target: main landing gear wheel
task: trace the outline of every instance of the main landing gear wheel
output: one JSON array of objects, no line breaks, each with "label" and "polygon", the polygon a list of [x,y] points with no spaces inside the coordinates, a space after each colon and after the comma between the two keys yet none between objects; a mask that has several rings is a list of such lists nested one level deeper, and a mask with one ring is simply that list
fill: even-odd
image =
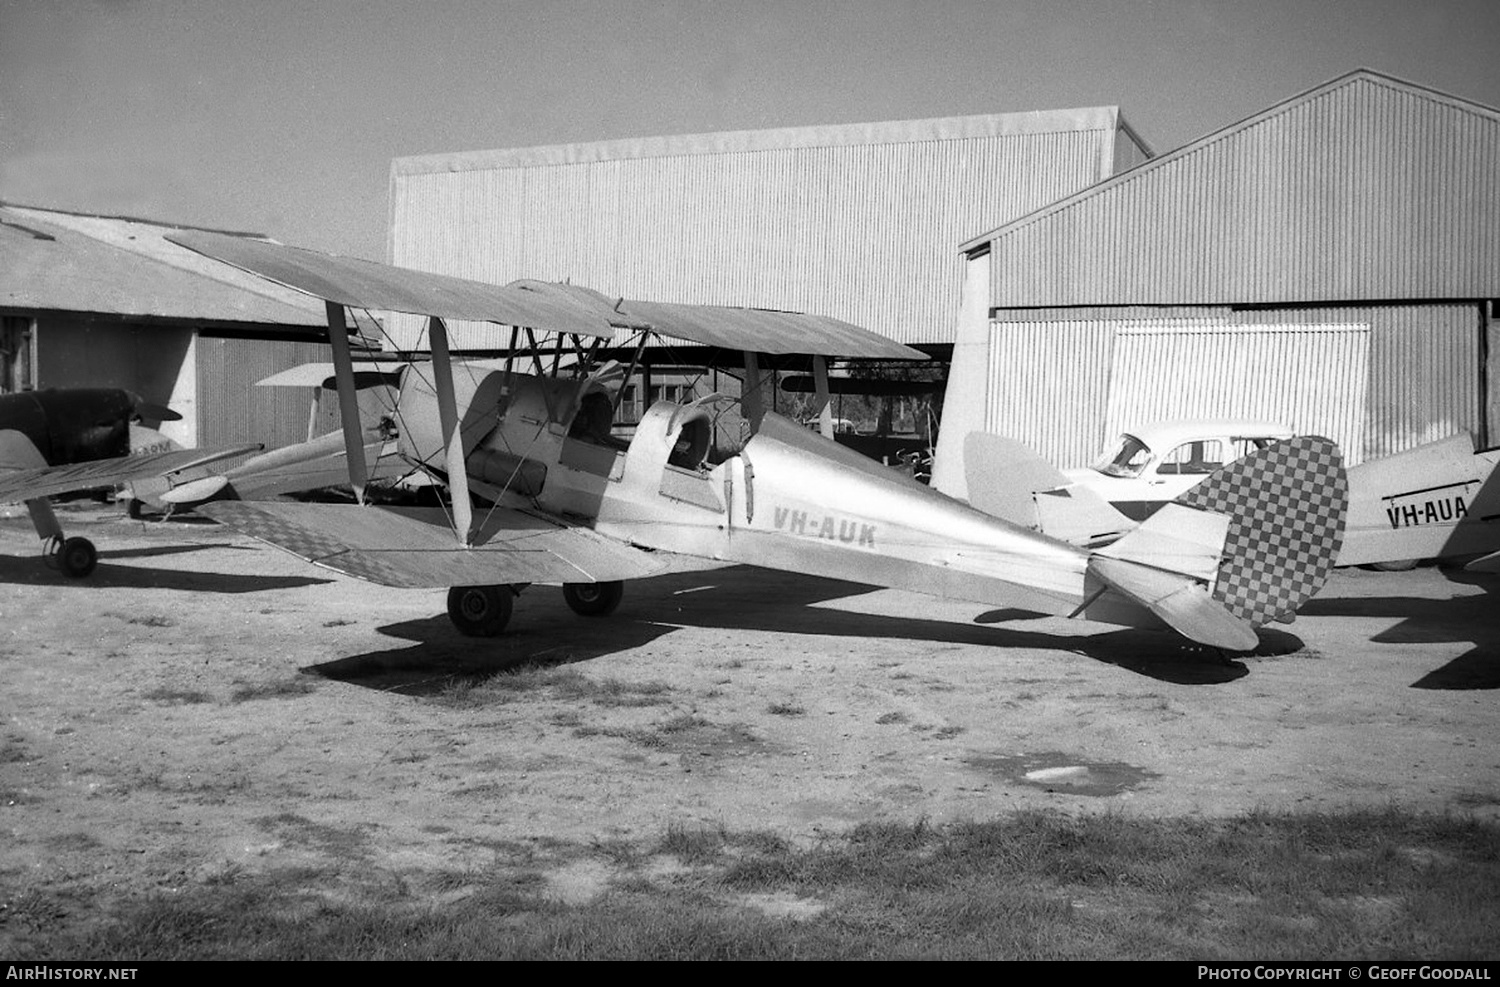
[{"label": "main landing gear wheel", "polygon": [[478,637],[492,637],[502,632],[512,615],[515,595],[514,589],[507,585],[453,587],[449,590],[447,606],[450,619],[459,632],[467,636]]},{"label": "main landing gear wheel", "polygon": [[592,583],[565,583],[562,588],[565,601],[574,612],[586,616],[603,616],[611,613],[617,608],[623,597],[624,585],[622,581],[611,581]]},{"label": "main landing gear wheel", "polygon": [[97,564],[97,551],[92,542],[86,538],[75,536],[62,541],[54,550],[54,556],[61,571],[67,576],[77,579],[85,578],[93,572]]}]

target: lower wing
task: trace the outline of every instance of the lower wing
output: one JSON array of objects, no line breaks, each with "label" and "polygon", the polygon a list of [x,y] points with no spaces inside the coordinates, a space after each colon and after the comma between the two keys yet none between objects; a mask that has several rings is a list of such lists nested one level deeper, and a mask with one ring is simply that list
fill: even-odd
[{"label": "lower wing", "polygon": [[198,512],[322,567],[382,585],[405,588],[423,588],[539,582],[597,582],[646,577],[675,570],[674,560],[604,537],[587,528],[571,526],[515,509],[495,509],[485,518],[468,547],[459,544],[445,509],[298,503],[225,501],[200,506]]},{"label": "lower wing", "polygon": [[40,455],[30,458],[7,456],[0,458],[0,503],[37,499],[67,493],[106,488],[147,478],[163,476],[177,471],[261,450],[260,444],[217,450],[189,449],[132,455],[61,466],[37,465]]}]

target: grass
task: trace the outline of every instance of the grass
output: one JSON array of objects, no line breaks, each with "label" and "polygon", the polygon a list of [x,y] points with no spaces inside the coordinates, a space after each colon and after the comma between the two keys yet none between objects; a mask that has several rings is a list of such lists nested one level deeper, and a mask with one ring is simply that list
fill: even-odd
[{"label": "grass", "polygon": [[[519,871],[500,866],[462,874],[460,897],[430,876],[382,872],[367,859],[346,869],[233,875],[233,880],[143,896],[126,894],[82,908],[41,888],[21,891],[3,902],[15,952],[42,959],[85,955],[101,959],[792,959],[910,958],[977,959],[1485,959],[1500,947],[1500,826],[1471,819],[1386,812],[1301,815],[1252,814],[1227,820],[1143,820],[1110,815],[1075,818],[1033,811],[985,822],[873,824],[800,848],[773,834],[670,826],[663,837],[639,844],[617,840],[557,849],[553,861],[592,858],[607,870],[598,892],[580,904],[564,904],[550,893],[542,860],[526,860]],[[273,816],[274,827],[322,842],[305,819]],[[59,912],[95,915],[89,922],[58,921]],[[678,861],[670,870],[650,866],[664,857]]]},{"label": "grass", "polygon": [[294,698],[314,692],[317,684],[313,678],[299,673],[288,677],[262,683],[244,683],[236,686],[231,693],[230,701],[234,703],[256,700],[282,698]]},{"label": "grass", "polygon": [[176,621],[168,617],[151,614],[139,614],[131,615],[107,610],[104,615],[117,618],[131,625],[142,626],[152,628],[170,628],[176,626]]},{"label": "grass", "polygon": [[589,701],[601,707],[642,707],[668,704],[671,687],[662,681],[629,682],[611,678],[595,680],[572,668],[534,664],[525,664],[479,681],[457,679],[450,683],[439,696],[439,701],[457,708],[480,708],[514,702],[527,698],[543,698],[567,701]]},{"label": "grass", "polygon": [[213,695],[203,690],[191,689],[183,689],[163,686],[151,689],[141,694],[142,698],[150,701],[173,705],[190,705],[208,703],[215,701]]}]

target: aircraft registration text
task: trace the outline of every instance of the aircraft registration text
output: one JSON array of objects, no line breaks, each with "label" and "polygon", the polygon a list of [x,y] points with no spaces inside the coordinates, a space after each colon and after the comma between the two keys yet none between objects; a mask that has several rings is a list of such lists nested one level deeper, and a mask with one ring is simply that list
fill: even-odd
[{"label": "aircraft registration text", "polygon": [[856,520],[836,517],[832,515],[810,516],[807,511],[778,507],[774,509],[775,528],[793,534],[855,544],[859,547],[875,548],[876,526]]},{"label": "aircraft registration text", "polygon": [[1456,523],[1468,515],[1467,498],[1472,481],[1388,496],[1384,498],[1387,517],[1392,529],[1427,525]]}]

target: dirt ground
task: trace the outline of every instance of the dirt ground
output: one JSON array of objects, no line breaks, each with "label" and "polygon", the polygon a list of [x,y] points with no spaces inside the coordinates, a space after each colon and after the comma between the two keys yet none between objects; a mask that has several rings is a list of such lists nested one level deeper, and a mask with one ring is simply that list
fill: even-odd
[{"label": "dirt ground", "polygon": [[[994,611],[901,593],[734,567],[634,583],[612,618],[575,617],[553,587],[532,587],[520,597],[510,631],[496,640],[463,639],[448,625],[442,591],[393,591],[333,575],[204,521],[129,522],[115,508],[88,504],[62,510],[63,525],[100,546],[101,566],[90,580],[71,581],[45,567],[23,511],[0,520],[0,911],[31,889],[93,903],[275,870],[341,871],[441,894],[442,877],[557,853],[560,894],[590,881],[566,847],[655,840],[673,826],[768,830],[802,842],[869,820],[978,820],[1028,807],[1168,816],[1395,806],[1500,819],[1500,578],[1429,568],[1403,573],[1340,570],[1294,625],[1265,633],[1260,653],[1227,665],[1172,636]],[[579,673],[551,687],[464,703],[460,688],[527,660]]]}]

